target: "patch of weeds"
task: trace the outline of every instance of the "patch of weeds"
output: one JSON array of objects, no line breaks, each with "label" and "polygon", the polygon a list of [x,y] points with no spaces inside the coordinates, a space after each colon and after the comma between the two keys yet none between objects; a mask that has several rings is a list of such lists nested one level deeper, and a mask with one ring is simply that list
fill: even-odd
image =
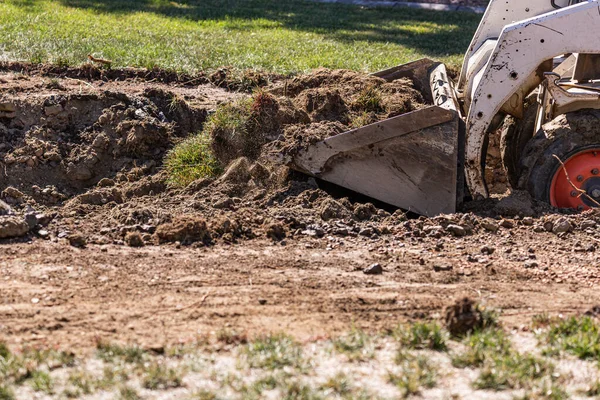
[{"label": "patch of weeds", "polygon": [[204,389],[200,389],[200,390],[193,393],[191,397],[191,399],[196,400],[218,400],[219,398],[214,392]]},{"label": "patch of weeds", "polygon": [[522,355],[516,352],[512,352],[503,356],[493,356],[489,359],[485,360],[479,377],[474,383],[474,388],[496,390],[515,389],[531,387],[534,382],[544,377],[550,377],[554,371],[554,366],[546,361],[528,354]]},{"label": "patch of weeds", "polygon": [[248,363],[251,368],[261,368],[273,370],[288,366],[295,368],[301,368],[304,363],[301,346],[292,338],[284,334],[275,334],[260,338],[246,345],[242,350],[246,357]]},{"label": "patch of weeds", "polygon": [[244,391],[247,394],[252,394],[261,395],[264,391],[268,390],[272,390],[278,387],[281,383],[285,381],[287,377],[281,374],[272,374],[258,379],[252,383],[251,387],[246,387]]},{"label": "patch of weeds", "polygon": [[333,345],[336,352],[346,355],[350,361],[362,361],[368,359],[372,359],[374,356],[374,346],[370,336],[362,330],[354,327],[350,332],[333,340]]},{"label": "patch of weeds", "polygon": [[414,349],[429,349],[439,351],[443,351],[447,350],[447,346],[446,342],[448,334],[435,322],[428,323],[418,322],[408,327],[402,326],[393,331],[393,335],[403,346]]},{"label": "patch of weeds", "polygon": [[3,384],[0,384],[0,400],[13,400],[15,399],[13,390],[8,386]]},{"label": "patch of weeds", "polygon": [[41,392],[48,394],[53,394],[53,389],[54,385],[51,376],[45,371],[36,370],[31,373],[30,381],[31,385],[34,391]]},{"label": "patch of weeds", "polygon": [[573,317],[557,322],[551,324],[546,332],[541,334],[540,338],[548,344],[548,348],[544,349],[544,355],[556,355],[563,351],[574,355],[583,360],[592,359],[600,362],[600,326],[588,315],[583,317]]},{"label": "patch of weeds", "polygon": [[146,369],[142,381],[143,387],[148,389],[155,390],[159,389],[163,390],[171,388],[177,388],[182,386],[182,382],[183,376],[182,372],[175,369],[167,367],[157,362],[152,362]]},{"label": "patch of weeds", "polygon": [[212,141],[208,135],[204,133],[200,133],[187,138],[173,147],[165,156],[164,165],[169,177],[169,181],[176,185],[185,186],[197,179],[206,178],[212,178],[217,176],[223,171],[213,152],[211,146]]},{"label": "patch of weeds", "polygon": [[380,90],[374,86],[368,86],[361,91],[353,102],[352,104],[352,108],[366,111],[367,112],[380,112],[384,111],[383,102]]},{"label": "patch of weeds", "polygon": [[309,386],[295,380],[293,381],[288,381],[282,389],[281,398],[284,400],[320,400],[324,398]]},{"label": "patch of weeds", "polygon": [[388,380],[401,391],[402,397],[406,398],[420,392],[421,388],[431,388],[436,386],[436,373],[434,368],[426,357],[422,356],[415,356],[408,353],[401,352],[396,356],[396,361],[401,367],[400,373],[388,372]]},{"label": "patch of weeds", "polygon": [[96,345],[97,353],[98,358],[106,362],[114,362],[116,359],[125,361],[127,363],[131,363],[140,364],[144,359],[145,351],[139,347],[135,346],[123,346],[116,344],[103,341],[99,341]]},{"label": "patch of weeds", "polygon": [[118,399],[121,400],[137,400],[141,399],[141,398],[135,389],[129,386],[125,385],[119,388],[119,395]]},{"label": "patch of weeds", "polygon": [[555,384],[546,384],[542,386],[533,390],[527,392],[522,396],[518,397],[514,397],[514,400],[565,400],[571,398],[565,389]]},{"label": "patch of weeds", "polygon": [[465,338],[465,344],[469,347],[464,353],[452,356],[452,365],[459,368],[472,367],[480,367],[486,359],[495,356],[504,356],[510,354],[511,350],[511,343],[502,330],[497,329],[491,330],[477,331]]},{"label": "patch of weeds", "polygon": [[326,395],[334,394],[341,397],[346,396],[352,393],[352,385],[349,377],[345,374],[341,372],[330,378],[321,386],[321,390],[325,392]]}]

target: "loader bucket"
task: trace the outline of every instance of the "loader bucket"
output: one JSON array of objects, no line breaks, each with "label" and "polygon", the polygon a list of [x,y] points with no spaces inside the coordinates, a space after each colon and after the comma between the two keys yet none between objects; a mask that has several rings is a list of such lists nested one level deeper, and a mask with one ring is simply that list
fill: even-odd
[{"label": "loader bucket", "polygon": [[462,159],[464,140],[464,124],[459,114],[457,103],[443,64],[423,59],[373,74],[389,81],[403,77],[410,77],[416,86],[433,105],[426,108],[411,112],[340,134],[321,141],[298,153],[291,162],[291,168],[409,211],[428,216],[455,212],[462,199]]}]

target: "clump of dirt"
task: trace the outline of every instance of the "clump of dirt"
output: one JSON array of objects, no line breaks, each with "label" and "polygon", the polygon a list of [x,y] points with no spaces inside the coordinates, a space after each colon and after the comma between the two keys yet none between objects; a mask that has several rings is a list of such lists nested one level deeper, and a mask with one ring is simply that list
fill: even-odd
[{"label": "clump of dirt", "polygon": [[207,244],[210,242],[211,238],[206,222],[203,218],[195,215],[182,215],[177,217],[170,223],[166,223],[159,226],[156,231],[156,235],[160,243],[179,242],[183,244],[190,244],[196,242],[202,242]]},{"label": "clump of dirt", "polygon": [[475,330],[483,327],[486,322],[485,318],[478,303],[470,298],[466,297],[459,300],[446,308],[445,317],[445,321],[446,327],[450,333],[455,336],[462,336]]}]

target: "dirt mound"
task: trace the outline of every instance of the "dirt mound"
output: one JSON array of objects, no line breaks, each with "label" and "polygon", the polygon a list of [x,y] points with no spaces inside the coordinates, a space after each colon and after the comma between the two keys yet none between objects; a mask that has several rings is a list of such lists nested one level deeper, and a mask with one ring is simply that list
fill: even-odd
[{"label": "dirt mound", "polygon": [[[506,226],[522,226],[521,218],[544,213],[530,198],[517,194],[467,208],[477,214],[461,214],[408,222],[403,212],[390,210],[351,194],[324,190],[316,180],[273,162],[273,154],[291,156],[315,142],[353,128],[425,106],[425,100],[407,78],[389,82],[376,77],[349,71],[323,70],[272,83],[250,95],[231,93],[210,85],[191,87],[126,80],[122,82],[73,80],[67,77],[50,79],[33,75],[5,74],[0,82],[0,160],[4,173],[0,175],[0,198],[8,204],[11,221],[6,238],[28,234],[59,241],[79,234],[90,244],[126,244],[137,247],[159,243],[228,243],[260,237],[283,243],[305,237],[362,237],[371,239],[390,234],[406,237],[462,237],[506,228],[496,215],[515,217]],[[163,166],[164,155],[176,144],[201,130],[212,139],[210,149],[222,167],[218,176],[199,178],[184,187],[173,184]],[[526,226],[543,227],[546,221],[536,221]],[[578,229],[578,222],[569,219],[572,229]]]}]

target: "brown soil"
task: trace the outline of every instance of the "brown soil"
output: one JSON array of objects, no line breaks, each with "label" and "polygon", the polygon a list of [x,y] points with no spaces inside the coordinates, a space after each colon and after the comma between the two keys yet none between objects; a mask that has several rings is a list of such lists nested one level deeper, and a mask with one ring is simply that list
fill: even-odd
[{"label": "brown soil", "polygon": [[[264,154],[276,148],[294,151],[309,142],[347,129],[356,117],[365,113],[375,120],[423,106],[424,101],[408,81],[388,83],[356,73],[320,70],[310,75],[277,81],[264,87],[256,116],[274,115],[278,118],[257,125],[267,127],[261,139],[272,144],[229,164],[220,178],[198,180],[183,189],[169,185],[161,168],[164,153],[188,133],[198,131],[219,103],[246,96],[207,84],[161,83],[134,78],[116,81],[6,72],[0,74],[0,197],[12,210],[0,205],[0,220],[20,232],[0,241],[0,334],[11,343],[51,344],[74,348],[92,347],[96,338],[152,344],[192,340],[199,334],[230,326],[250,334],[284,330],[301,338],[346,330],[352,323],[370,329],[389,327],[406,318],[442,318],[445,307],[466,295],[502,311],[506,323],[517,327],[538,312],[565,313],[584,311],[600,301],[594,287],[598,282],[596,253],[599,212],[564,216],[532,201],[524,192],[467,205],[466,213],[430,218],[408,219],[402,211],[386,210],[359,199],[325,191],[315,180],[270,163]],[[361,98],[371,98],[374,90],[381,96],[378,108],[368,110]],[[381,275],[365,275],[362,270],[376,262],[384,268]]]}]

